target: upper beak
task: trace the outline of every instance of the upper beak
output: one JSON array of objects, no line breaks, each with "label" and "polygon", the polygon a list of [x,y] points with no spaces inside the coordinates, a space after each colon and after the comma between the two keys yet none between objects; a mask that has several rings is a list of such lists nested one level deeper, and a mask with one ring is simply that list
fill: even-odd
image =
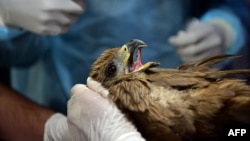
[{"label": "upper beak", "polygon": [[147,44],[142,41],[138,39],[135,39],[131,40],[127,43],[126,44],[128,48],[128,50],[131,54],[132,55],[133,55],[135,50],[139,48],[142,48],[147,46]]},{"label": "upper beak", "polygon": [[131,64],[133,63],[133,56],[136,49],[142,48],[147,46],[148,45],[144,42],[138,39],[133,39],[131,40],[127,43],[126,44],[127,48],[128,46],[128,51],[131,55],[128,60],[128,63]]},{"label": "upper beak", "polygon": [[[147,46],[147,44],[142,41],[137,39],[132,39],[134,40],[131,40],[127,43],[121,48],[121,52],[125,52],[126,55],[125,56],[123,62],[125,66],[128,66],[125,68],[128,68],[127,72],[133,72],[142,71],[152,67],[158,66],[160,64],[156,62],[149,62],[143,65],[141,61],[141,48],[143,48]],[[136,59],[137,60],[133,61],[133,57],[136,50],[137,51],[136,53],[137,53]]]}]

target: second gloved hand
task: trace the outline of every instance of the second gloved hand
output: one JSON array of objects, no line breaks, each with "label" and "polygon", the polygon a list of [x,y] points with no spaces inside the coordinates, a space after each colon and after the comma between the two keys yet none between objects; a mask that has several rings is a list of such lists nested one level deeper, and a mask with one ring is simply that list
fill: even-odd
[{"label": "second gloved hand", "polygon": [[62,33],[67,31],[71,24],[75,22],[80,14],[83,12],[83,7],[79,3],[80,0],[72,1],[74,0],[0,0],[0,15],[2,18],[5,26],[16,27],[22,28],[39,34],[47,34],[54,35]]},{"label": "second gloved hand", "polygon": [[230,31],[225,28],[225,24],[220,24],[223,22],[211,23],[206,23],[200,22],[197,20],[193,20],[187,27],[187,29],[183,31],[179,31],[178,35],[169,38],[169,42],[176,47],[177,52],[182,60],[185,62],[195,61],[211,56],[222,54],[228,45],[231,39],[231,35]]}]

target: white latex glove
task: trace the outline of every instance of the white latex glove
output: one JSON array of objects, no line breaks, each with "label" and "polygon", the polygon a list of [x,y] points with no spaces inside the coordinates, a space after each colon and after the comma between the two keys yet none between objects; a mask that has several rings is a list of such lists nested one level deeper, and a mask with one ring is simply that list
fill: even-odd
[{"label": "white latex glove", "polygon": [[72,139],[71,135],[69,131],[67,120],[67,117],[59,113],[55,113],[57,114],[52,115],[47,121],[45,125],[44,136],[44,141],[72,141]]},{"label": "white latex glove", "polygon": [[[45,126],[44,140],[47,141],[73,141],[71,140],[78,141],[145,141],[141,136],[132,123],[128,121],[126,117],[122,114],[114,104],[101,96],[97,93],[91,90],[84,85],[78,84],[72,88],[71,93],[71,97],[68,103],[68,118],[59,114],[53,115],[47,122]],[[100,92],[108,92],[104,89],[95,81],[89,81],[92,88],[96,88]]]},{"label": "white latex glove", "polygon": [[228,24],[220,20],[217,20],[213,22],[207,23],[200,22],[197,20],[193,20],[187,27],[185,31],[179,31],[177,35],[169,38],[169,43],[176,47],[177,52],[182,60],[185,62],[196,61],[211,56],[222,54],[227,47],[228,47],[232,40],[232,32],[229,27]]},{"label": "white latex glove", "polygon": [[8,26],[21,28],[40,34],[45,34],[56,35],[67,31],[71,24],[75,22],[80,14],[83,12],[83,7],[79,4],[81,0],[74,1],[72,0],[0,0],[0,14],[4,22],[5,26]]},{"label": "white latex glove", "polygon": [[[80,136],[82,141],[145,141],[141,136],[141,135],[137,130],[132,123],[127,120],[127,119],[114,104],[88,88],[84,85],[78,84],[73,87],[71,92],[72,96],[71,100],[69,101],[68,106],[72,109],[68,111],[68,115],[70,132],[73,137],[73,140],[78,140]],[[90,87],[94,88],[97,86],[98,92],[101,85],[95,85],[97,82],[90,83],[89,82],[88,86],[93,85]]]}]

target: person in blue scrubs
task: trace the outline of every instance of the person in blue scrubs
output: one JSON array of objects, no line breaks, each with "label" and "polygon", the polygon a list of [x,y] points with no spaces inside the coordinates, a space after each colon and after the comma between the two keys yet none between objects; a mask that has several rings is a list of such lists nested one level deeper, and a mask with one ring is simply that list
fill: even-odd
[{"label": "person in blue scrubs", "polygon": [[[11,82],[14,89],[32,101],[47,108],[66,115],[67,107],[67,103],[70,97],[70,90],[76,84],[85,84],[92,64],[102,51],[106,49],[119,46],[132,39],[136,38],[145,41],[149,46],[143,50],[143,62],[154,61],[160,62],[161,67],[173,68],[184,62],[195,61],[209,56],[223,53],[232,54],[236,54],[243,48],[247,38],[246,29],[247,27],[244,22],[246,18],[237,12],[237,8],[246,6],[242,0],[236,7],[232,4],[234,0],[223,1],[209,0],[201,2],[197,0],[126,0],[128,1],[116,0],[101,1],[95,0],[76,0],[74,4],[66,0],[67,4],[63,4],[57,0],[46,5],[28,0],[18,0],[18,6],[10,2],[17,2],[17,0],[3,0],[0,3],[0,10],[4,24],[0,28],[0,65],[11,68]],[[32,4],[21,4],[28,1]],[[42,13],[48,9],[47,13]],[[53,10],[58,12],[52,13]],[[38,11],[44,8],[45,10]]]}]

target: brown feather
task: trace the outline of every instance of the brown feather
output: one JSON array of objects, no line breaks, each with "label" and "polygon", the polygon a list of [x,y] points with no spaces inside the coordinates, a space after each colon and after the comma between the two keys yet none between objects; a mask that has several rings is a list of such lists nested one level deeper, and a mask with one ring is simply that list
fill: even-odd
[{"label": "brown feather", "polygon": [[116,48],[103,53],[99,59],[93,65],[90,77],[102,83],[103,86],[109,90],[109,98],[128,116],[145,138],[149,141],[163,141],[168,140],[172,141],[191,140],[196,139],[200,140],[207,139],[212,139],[220,136],[224,127],[232,123],[237,123],[250,124],[250,87],[242,80],[234,78],[229,78],[229,75],[250,73],[250,70],[220,70],[212,69],[211,66],[224,60],[230,58],[235,58],[235,56],[227,55],[217,56],[200,61],[183,64],[176,69],[152,68],[142,71],[121,75],[105,81],[104,69],[111,60],[111,56],[117,53]]}]

